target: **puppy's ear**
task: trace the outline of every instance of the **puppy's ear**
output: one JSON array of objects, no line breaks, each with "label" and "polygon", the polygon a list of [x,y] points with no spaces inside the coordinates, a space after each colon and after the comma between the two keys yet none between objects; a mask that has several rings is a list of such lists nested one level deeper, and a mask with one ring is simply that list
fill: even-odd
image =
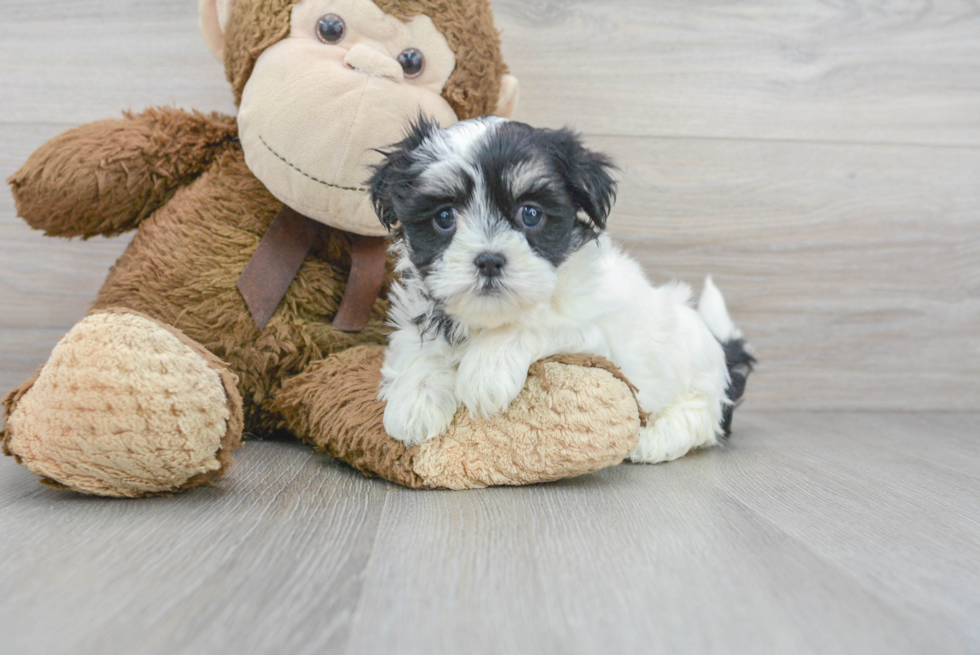
[{"label": "puppy's ear", "polygon": [[580,210],[584,211],[597,230],[603,230],[617,195],[617,184],[610,174],[617,169],[611,158],[604,154],[587,149],[583,144],[580,135],[568,128],[552,132],[550,136],[557,149],[570,194]]},{"label": "puppy's ear", "polygon": [[408,159],[408,154],[400,150],[385,153],[385,158],[382,163],[375,166],[373,175],[369,182],[371,200],[375,211],[381,223],[386,229],[391,230],[398,221],[394,207],[395,193],[400,175],[398,171],[404,167],[403,159]]},{"label": "puppy's ear", "polygon": [[384,160],[373,168],[373,174],[369,182],[371,200],[380,221],[390,231],[398,221],[395,209],[395,204],[398,197],[409,189],[414,179],[414,175],[411,169],[414,162],[413,152],[427,140],[440,127],[434,122],[421,114],[411,125],[405,139],[385,150],[377,151],[384,155]]}]

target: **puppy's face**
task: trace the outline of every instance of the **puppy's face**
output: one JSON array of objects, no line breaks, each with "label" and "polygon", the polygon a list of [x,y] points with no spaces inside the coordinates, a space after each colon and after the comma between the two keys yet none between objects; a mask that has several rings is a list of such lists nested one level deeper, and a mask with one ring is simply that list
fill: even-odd
[{"label": "puppy's face", "polygon": [[609,174],[612,164],[606,156],[586,150],[577,135],[569,130],[547,130],[489,117],[462,122],[445,130],[421,118],[404,141],[394,146],[371,180],[372,199],[382,223],[395,231],[405,256],[401,273],[419,279],[426,294],[451,318],[471,328],[494,327],[508,323],[528,309],[553,297],[558,269],[571,254],[595,238],[605,225],[617,187]]}]

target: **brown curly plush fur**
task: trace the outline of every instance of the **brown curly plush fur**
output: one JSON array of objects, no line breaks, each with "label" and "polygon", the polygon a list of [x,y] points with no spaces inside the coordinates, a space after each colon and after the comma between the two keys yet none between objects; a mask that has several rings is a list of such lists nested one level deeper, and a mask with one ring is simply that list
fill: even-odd
[{"label": "brown curly plush fur", "polygon": [[377,396],[383,352],[382,347],[360,346],[312,365],[303,373],[287,381],[277,399],[277,404],[289,428],[313,446],[349,464],[369,476],[382,476],[396,483],[415,488],[426,488],[425,482],[411,467],[417,448],[406,449],[404,445],[387,436],[383,427],[383,408],[380,412]]},{"label": "brown curly plush fur", "polygon": [[147,110],[140,114],[124,113],[125,120],[104,120],[79,127],[42,145],[8,181],[16,198],[19,215],[32,227],[50,236],[71,237],[113,236],[133,229],[170,200],[179,188],[190,183],[212,165],[216,156],[230,145],[238,135],[235,117],[216,114],[207,115],[162,108]]},{"label": "brown curly plush fur", "polygon": [[[281,205],[246,167],[234,116],[156,108],[76,128],[45,143],[9,180],[20,217],[49,236],[74,237],[111,236],[139,228],[133,242],[112,269],[91,311],[126,307],[176,328],[225,362],[239,378],[246,432],[264,437],[285,426],[273,401],[282,382],[329,355],[365,343],[385,343],[387,303],[384,292],[375,305],[369,327],[355,335],[336,330],[329,324],[338,307],[350,267],[350,244],[343,234],[327,227],[296,277],[280,307],[264,330],[258,331],[235,283]],[[504,66],[489,4],[482,0],[376,0],[380,8],[405,20],[424,12],[431,16],[457,54],[457,67],[443,94],[462,119],[494,110]],[[290,11],[297,0],[239,0],[227,28],[226,68],[237,102],[259,54],[289,33]],[[11,395],[8,410],[17,400]]]},{"label": "brown curly plush fur", "polygon": [[214,355],[176,329],[126,308],[92,313],[63,338],[39,374],[8,394],[3,400],[6,425],[0,436],[4,451],[55,488],[73,488],[90,494],[129,497],[164,495],[217,481],[232,464],[232,451],[240,447],[243,427],[242,402],[237,389],[237,377]]},{"label": "brown curly plush fur", "polygon": [[369,326],[354,335],[336,330],[329,324],[339,305],[350,266],[350,246],[343,234],[325,227],[312,255],[308,257],[275,314],[262,332],[256,326],[235,283],[281,206],[245,166],[243,153],[236,143],[229,142],[207,171],[143,223],[130,246],[111,271],[92,309],[124,306],[140,311],[163,323],[173,325],[226,362],[241,377],[240,388],[245,401],[246,431],[265,436],[281,423],[269,406],[281,381],[302,371],[312,362],[361,343],[384,343],[387,302],[383,297],[376,302]]},{"label": "brown curly plush fur", "polygon": [[528,383],[505,416],[491,422],[470,416],[464,407],[458,411],[452,431],[408,449],[383,432],[383,403],[376,398],[384,352],[380,346],[364,345],[311,365],[305,372],[285,382],[277,401],[289,427],[314,447],[348,463],[367,475],[380,476],[407,487],[465,489],[497,485],[516,485],[554,480],[595,471],[618,463],[634,448],[641,419],[633,387],[616,367],[600,356],[559,356],[534,364],[529,372]]},{"label": "brown curly plush fur", "polygon": [[[235,284],[281,206],[246,166],[233,117],[160,108],[76,128],[44,144],[10,180],[19,213],[30,225],[56,237],[111,235],[138,228],[135,238],[110,273],[91,311],[139,313],[194,344],[225,382],[229,405],[240,405],[219,455],[221,470],[186,480],[165,481],[159,488],[178,490],[205,483],[228,468],[237,433],[267,436],[285,429],[364,471],[412,487],[443,486],[459,488],[489,484],[520,484],[576,475],[620,462],[635,444],[636,407],[628,388],[594,362],[583,363],[581,376],[557,374],[565,402],[549,396],[544,386],[526,394],[534,424],[522,438],[522,454],[506,457],[507,419],[496,427],[497,446],[478,443],[482,428],[469,426],[461,441],[450,436],[452,458],[444,459],[437,443],[421,454],[384,435],[376,393],[388,305],[384,291],[374,305],[367,329],[354,334],[338,331],[329,324],[340,303],[351,264],[350,244],[345,234],[325,227],[265,330],[258,330]],[[442,31],[457,54],[457,66],[443,94],[462,119],[495,110],[504,67],[489,7],[485,0],[375,0],[383,10],[404,19],[425,11]],[[288,34],[291,0],[239,0],[227,30],[226,69],[238,100],[259,53]],[[5,415],[11,418],[32,391],[32,379],[4,398]],[[146,495],[138,489],[120,487],[96,492],[73,485],[76,490],[122,496]],[[565,425],[559,407],[567,407],[571,429],[551,439],[552,426]],[[424,479],[413,467],[422,461],[445,480]],[[12,455],[11,424],[10,420],[0,434],[5,453]],[[237,390],[227,383],[237,377]]]},{"label": "brown curly plush fur", "polygon": [[[340,302],[350,265],[350,246],[343,234],[329,228],[295,279],[277,313],[262,332],[256,328],[235,283],[281,205],[245,166],[234,117],[161,108],[127,116],[123,121],[103,121],[78,128],[42,146],[11,180],[20,213],[31,225],[53,236],[113,235],[140,226],[134,241],[112,270],[92,309],[129,307],[178,328],[229,364],[239,377],[245,403],[246,431],[262,435],[282,425],[270,405],[281,380],[301,372],[309,363],[361,343],[384,343],[387,303],[382,293],[366,330],[354,335],[334,330],[329,324]],[[496,107],[501,77],[506,71],[490,7],[484,0],[374,0],[385,11],[404,20],[426,12],[444,34],[457,56],[457,67],[442,94],[462,119],[491,112]],[[265,49],[288,35],[291,8],[297,0],[239,0],[227,28],[226,69],[238,101],[256,59]],[[68,187],[74,193],[56,195],[51,189]]]}]

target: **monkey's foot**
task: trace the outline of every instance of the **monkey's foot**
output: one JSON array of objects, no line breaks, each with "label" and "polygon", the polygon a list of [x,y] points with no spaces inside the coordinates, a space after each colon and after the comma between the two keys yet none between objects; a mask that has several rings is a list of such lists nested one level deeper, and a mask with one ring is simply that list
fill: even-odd
[{"label": "monkey's foot", "polygon": [[241,401],[234,376],[220,360],[177,330],[145,316],[125,310],[112,310],[87,316],[62,339],[36,377],[5,397],[5,425],[0,435],[4,451],[52,486],[100,496],[135,497],[174,492],[211,482],[231,465],[231,451],[240,444],[243,424]]},{"label": "monkey's foot", "polygon": [[525,387],[504,415],[490,420],[471,417],[464,407],[459,409],[448,432],[411,447],[386,435],[383,425],[384,403],[377,399],[385,350],[380,346],[361,346],[338,353],[310,366],[305,372],[285,382],[276,402],[292,431],[301,438],[367,474],[414,488],[468,489],[499,485],[527,485],[582,475],[621,463],[636,446],[638,430],[642,419],[631,385],[611,363],[592,356],[561,356],[533,364]]}]

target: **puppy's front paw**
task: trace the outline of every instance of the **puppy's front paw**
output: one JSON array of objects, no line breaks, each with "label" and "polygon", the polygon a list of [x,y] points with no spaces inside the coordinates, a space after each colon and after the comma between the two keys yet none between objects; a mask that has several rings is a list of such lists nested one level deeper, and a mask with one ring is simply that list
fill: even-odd
[{"label": "puppy's front paw", "polygon": [[382,399],[387,401],[383,421],[386,432],[392,437],[410,446],[419,444],[446,431],[451,424],[456,412],[457,402],[451,391],[435,389],[423,383],[417,386],[409,385],[393,385],[383,394]]},{"label": "puppy's front paw", "polygon": [[470,413],[488,419],[496,417],[506,412],[510,405],[524,387],[527,377],[527,368],[520,371],[512,370],[499,363],[486,360],[479,361],[469,358],[464,358],[459,367],[456,382],[456,398],[466,406]]}]

